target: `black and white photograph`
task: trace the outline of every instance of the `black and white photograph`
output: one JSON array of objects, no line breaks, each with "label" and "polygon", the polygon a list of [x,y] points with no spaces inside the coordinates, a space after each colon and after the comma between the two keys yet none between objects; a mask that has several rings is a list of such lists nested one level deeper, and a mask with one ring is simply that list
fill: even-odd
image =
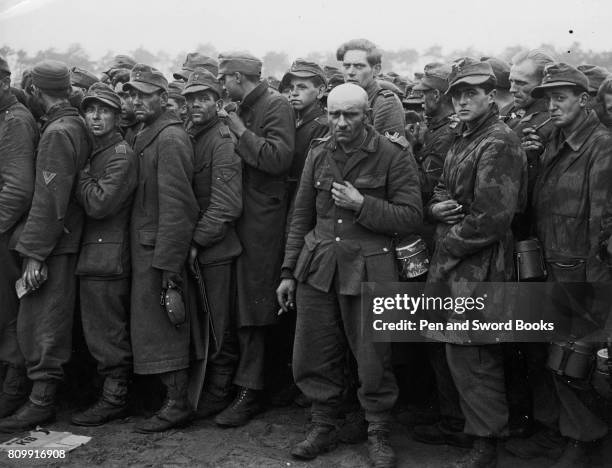
[{"label": "black and white photograph", "polygon": [[607,0],[434,0],[430,1],[370,0],[181,0],[0,0],[0,467],[542,468],[602,468],[612,466],[612,5]]}]

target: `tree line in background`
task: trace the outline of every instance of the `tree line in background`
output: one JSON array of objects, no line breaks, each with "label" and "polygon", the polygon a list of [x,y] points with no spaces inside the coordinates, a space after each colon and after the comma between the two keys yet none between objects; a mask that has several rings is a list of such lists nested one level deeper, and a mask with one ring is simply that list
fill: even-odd
[{"label": "tree line in background", "polygon": [[[7,45],[0,47],[0,55],[6,58],[11,67],[15,81],[19,80],[23,71],[41,60],[50,59],[62,61],[71,66],[82,67],[98,75],[103,72],[116,54],[128,54],[138,62],[148,64],[157,68],[169,76],[174,71],[180,69],[187,53],[196,51],[216,58],[219,52],[211,43],[199,44],[195,49],[171,55],[164,51],[152,52],[143,47],[128,51],[109,51],[100,59],[93,59],[81,44],[73,43],[64,52],[51,48],[39,51],[32,56],[23,50],[15,50]],[[466,56],[476,57],[493,56],[507,61],[524,47],[518,46],[508,46],[499,54],[486,53],[473,47],[453,51],[449,53],[444,53],[441,46],[435,45],[422,52],[412,48],[402,48],[395,50],[384,50],[382,72],[394,71],[409,78],[413,77],[414,72],[420,72],[425,64],[434,61],[450,62],[456,58]],[[573,65],[588,64],[599,65],[612,71],[612,51],[597,52],[582,49],[576,41],[568,49],[562,50],[549,44],[543,44],[538,46],[554,53],[560,60]],[[296,57],[291,57],[284,51],[269,51],[261,57],[265,76],[281,77]],[[311,52],[302,58],[324,65],[338,66],[335,56],[335,49],[324,52]]]}]

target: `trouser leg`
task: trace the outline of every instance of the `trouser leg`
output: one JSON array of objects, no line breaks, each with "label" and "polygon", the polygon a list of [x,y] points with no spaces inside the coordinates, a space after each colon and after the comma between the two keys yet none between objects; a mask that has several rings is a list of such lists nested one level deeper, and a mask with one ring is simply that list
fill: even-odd
[{"label": "trouser leg", "polygon": [[237,332],[240,354],[238,365],[234,378],[234,384],[238,386],[261,391],[264,387],[264,366],[265,344],[265,327],[250,326],[238,328]]},{"label": "trouser leg", "polygon": [[459,394],[448,365],[446,354],[446,345],[443,343],[433,343],[426,343],[428,356],[435,376],[440,416],[443,423],[454,430],[463,431],[465,420],[461,408]]},{"label": "trouser leg", "polygon": [[40,381],[60,381],[64,375],[63,366],[68,362],[71,352],[72,328],[76,287],[76,279],[74,275],[76,260],[76,254],[50,256],[47,260],[48,279],[38,290],[22,298],[17,323],[17,333],[20,347],[24,355],[29,378],[36,383]]},{"label": "trouser leg", "polygon": [[466,421],[464,433],[481,437],[498,437],[506,435],[507,431],[508,415],[502,352],[500,346],[493,345],[470,346],[451,344],[447,344],[446,349],[449,368],[460,396],[461,407]]},{"label": "trouser leg", "polygon": [[[4,236],[0,236],[0,364],[3,367],[7,364],[18,367],[24,367],[24,359],[18,344],[16,327],[19,308],[19,303],[15,289],[15,283],[21,274],[20,261],[18,255],[8,249],[8,239]],[[4,380],[0,377],[0,383]]]},{"label": "trouser leg", "polygon": [[589,442],[603,438],[608,432],[607,424],[598,416],[591,411],[580,398],[579,390],[572,387],[565,381],[558,377],[554,379],[555,388],[560,402],[559,428],[562,435],[578,441]]},{"label": "trouser leg", "polygon": [[129,330],[130,278],[100,281],[81,277],[80,282],[81,312],[83,331],[88,349],[98,364],[98,371],[102,376],[117,379],[127,380],[131,374],[132,362],[132,357]]},{"label": "trouser leg", "polygon": [[391,411],[397,399],[399,393],[391,362],[391,348],[390,343],[377,343],[372,340],[371,334],[367,332],[367,319],[361,309],[361,296],[344,296],[338,294],[338,299],[344,332],[351,350],[356,360],[360,385],[357,392],[360,403],[365,412],[366,419],[369,424],[369,430],[377,430],[377,426],[388,431],[388,424],[391,420]]},{"label": "trouser leg", "polygon": [[312,422],[318,424],[334,425],[339,415],[339,409],[345,384],[345,378],[343,368],[345,360],[346,341],[342,328],[338,302],[335,292],[321,292],[304,283],[298,283],[296,293],[297,315],[293,359],[293,370],[295,382],[307,398],[312,401]]}]

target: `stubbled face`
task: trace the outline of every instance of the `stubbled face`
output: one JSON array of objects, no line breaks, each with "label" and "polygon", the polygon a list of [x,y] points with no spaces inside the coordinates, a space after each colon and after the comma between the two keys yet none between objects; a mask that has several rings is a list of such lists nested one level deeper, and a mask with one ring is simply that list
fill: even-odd
[{"label": "stubbled face", "polygon": [[129,94],[133,107],[135,115],[137,120],[147,123],[147,124],[155,120],[164,111],[167,104],[167,93],[163,92],[145,93],[131,87]]},{"label": "stubbled face", "polygon": [[205,90],[192,93],[186,94],[186,99],[188,114],[192,122],[196,125],[201,125],[207,123],[214,118],[217,114],[219,98],[215,93],[207,90]]},{"label": "stubbled face", "polygon": [[529,60],[526,60],[521,63],[512,66],[510,72],[509,78],[511,86],[510,91],[514,98],[514,103],[517,108],[527,108],[536,100],[530,94],[533,89],[541,83],[540,76],[537,72],[537,68],[533,61]]},{"label": "stubbled face", "polygon": [[328,100],[328,117],[330,132],[338,142],[348,146],[356,141],[361,135],[365,125],[366,115],[366,111],[364,103],[356,99],[346,99],[338,100]]},{"label": "stubbled face", "polygon": [[238,81],[238,77],[234,74],[228,74],[222,76],[219,81],[223,88],[227,93],[228,97],[233,101],[240,101],[243,97],[243,92],[242,87]]},{"label": "stubbled face", "polygon": [[367,52],[362,50],[347,50],[344,56],[342,66],[342,70],[344,77],[346,83],[353,83],[365,88],[374,80],[374,77],[380,73],[380,65],[376,65],[373,67],[367,62]]},{"label": "stubbled face", "polygon": [[118,112],[109,106],[97,101],[93,101],[86,105],[84,118],[88,127],[94,137],[102,137],[116,130]]},{"label": "stubbled face", "polygon": [[575,121],[586,106],[588,99],[587,93],[582,93],[575,95],[571,87],[558,87],[546,92],[546,96],[549,103],[548,107],[552,123],[557,127],[563,128],[569,126]]},{"label": "stubbled face", "polygon": [[488,112],[490,105],[494,102],[495,90],[488,93],[481,87],[469,85],[456,87],[451,93],[454,108],[458,118],[464,122],[471,122],[478,119]]},{"label": "stubbled face", "polygon": [[289,99],[292,106],[296,111],[301,111],[311,106],[323,93],[322,87],[315,87],[311,80],[304,78],[296,78],[291,78],[291,83],[289,89]]}]

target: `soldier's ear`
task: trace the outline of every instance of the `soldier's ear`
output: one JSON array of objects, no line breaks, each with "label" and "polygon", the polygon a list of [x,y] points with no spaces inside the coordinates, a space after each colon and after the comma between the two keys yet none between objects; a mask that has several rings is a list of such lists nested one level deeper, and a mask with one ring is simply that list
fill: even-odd
[{"label": "soldier's ear", "polygon": [[493,89],[489,94],[489,103],[491,103],[495,102],[496,93],[496,89]]},{"label": "soldier's ear", "polygon": [[317,100],[318,99],[320,100],[323,96],[326,90],[326,88],[325,84],[321,84],[318,88]]},{"label": "soldier's ear", "polygon": [[215,103],[217,113],[218,112],[222,109],[223,109],[224,103],[223,99],[219,98]]},{"label": "soldier's ear", "polygon": [[168,102],[168,94],[166,91],[162,91],[160,94],[160,98],[162,106],[165,107],[167,106]]},{"label": "soldier's ear", "polygon": [[10,75],[8,75],[0,79],[0,87],[5,90],[11,89],[10,88]]},{"label": "soldier's ear", "polygon": [[374,64],[373,69],[374,73],[373,73],[375,78],[376,77],[381,74],[381,63],[379,63],[375,65]]},{"label": "soldier's ear", "polygon": [[240,84],[242,79],[242,73],[238,72],[235,72],[234,77],[235,75],[236,81],[239,85]]},{"label": "soldier's ear", "polygon": [[587,107],[589,103],[590,99],[590,95],[588,93],[584,92],[580,95],[579,99],[579,103],[581,107]]}]

